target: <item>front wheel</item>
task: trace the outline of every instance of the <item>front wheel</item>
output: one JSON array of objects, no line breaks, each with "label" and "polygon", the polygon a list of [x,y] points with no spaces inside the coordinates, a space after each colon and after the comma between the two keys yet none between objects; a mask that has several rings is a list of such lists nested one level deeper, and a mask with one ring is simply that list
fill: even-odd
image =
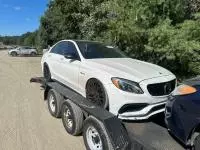
[{"label": "front wheel", "polygon": [[200,150],[200,135],[199,135],[195,138],[194,145],[194,150]]},{"label": "front wheel", "polygon": [[11,56],[16,57],[17,56],[17,52],[11,52]]},{"label": "front wheel", "polygon": [[86,88],[86,99],[98,106],[99,106],[106,109],[108,108],[108,99],[106,91],[102,83],[101,84],[98,80],[94,79],[90,79],[92,80],[88,81]]}]

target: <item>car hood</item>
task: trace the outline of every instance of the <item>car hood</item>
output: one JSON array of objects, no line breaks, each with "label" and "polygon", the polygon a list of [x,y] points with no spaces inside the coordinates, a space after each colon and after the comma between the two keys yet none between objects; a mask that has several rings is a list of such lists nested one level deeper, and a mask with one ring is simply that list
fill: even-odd
[{"label": "car hood", "polygon": [[144,80],[158,77],[163,76],[174,75],[169,71],[159,66],[149,63],[134,59],[128,58],[107,58],[105,59],[88,59],[87,61],[87,65],[91,67],[105,72],[109,74],[113,77],[118,77],[128,79],[136,82],[140,82]]}]

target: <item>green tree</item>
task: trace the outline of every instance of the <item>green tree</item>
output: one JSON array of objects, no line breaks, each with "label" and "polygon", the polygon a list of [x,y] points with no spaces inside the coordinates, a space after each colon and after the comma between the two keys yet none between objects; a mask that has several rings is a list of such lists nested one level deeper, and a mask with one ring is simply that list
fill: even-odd
[{"label": "green tree", "polygon": [[[198,74],[200,73],[199,64],[199,53],[200,48],[199,44],[200,36],[200,26],[199,0],[120,0],[73,0],[75,1],[67,0],[55,0],[49,2],[48,8],[44,15],[41,18],[41,22],[39,30],[36,37],[36,43],[40,45],[41,48],[45,48],[49,45],[52,45],[56,42],[62,39],[80,39],[97,40],[117,46],[131,57],[155,63],[167,68],[179,76],[184,77]],[[26,43],[31,43],[31,37],[27,37]]]}]

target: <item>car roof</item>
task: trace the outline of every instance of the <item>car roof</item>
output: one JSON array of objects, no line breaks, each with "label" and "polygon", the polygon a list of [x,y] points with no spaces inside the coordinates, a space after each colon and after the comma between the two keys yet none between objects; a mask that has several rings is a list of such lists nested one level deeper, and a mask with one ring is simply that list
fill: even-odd
[{"label": "car roof", "polygon": [[59,42],[64,41],[73,41],[77,43],[80,42],[84,42],[97,43],[103,43],[99,41],[97,41],[85,40],[71,39],[66,39],[62,40]]}]

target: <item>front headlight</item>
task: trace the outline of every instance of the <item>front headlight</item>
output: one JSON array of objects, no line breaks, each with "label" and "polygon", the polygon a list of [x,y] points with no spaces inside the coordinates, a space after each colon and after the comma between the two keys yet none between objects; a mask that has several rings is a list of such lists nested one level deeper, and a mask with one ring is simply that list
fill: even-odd
[{"label": "front headlight", "polygon": [[133,93],[138,94],[142,94],[144,93],[140,87],[138,83],[124,79],[114,77],[114,78],[111,79],[113,84],[119,89],[123,90],[124,91]]},{"label": "front headlight", "polygon": [[176,96],[177,95],[186,95],[195,93],[197,91],[196,88],[193,87],[188,85],[183,84],[179,86],[178,86],[172,94],[172,95]]}]

